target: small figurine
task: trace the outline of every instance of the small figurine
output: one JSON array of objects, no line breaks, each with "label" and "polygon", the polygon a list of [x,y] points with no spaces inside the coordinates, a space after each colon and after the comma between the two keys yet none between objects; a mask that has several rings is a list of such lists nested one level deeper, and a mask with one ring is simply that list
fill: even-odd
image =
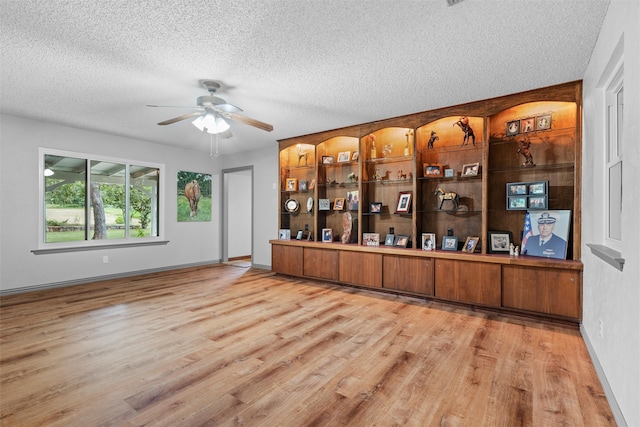
[{"label": "small figurine", "polygon": [[437,140],[439,140],[439,137],[437,136],[435,131],[431,131],[431,135],[429,140],[428,143],[428,150],[433,149],[434,147],[434,142]]},{"label": "small figurine", "polygon": [[410,139],[413,135],[413,131],[414,130],[410,129],[406,132],[406,144],[404,150],[404,155],[407,157],[411,156],[410,155]]},{"label": "small figurine", "polygon": [[370,134],[369,136],[371,143],[371,159],[376,159],[377,157],[377,151],[375,143],[375,140],[376,138],[374,134]]},{"label": "small figurine", "polygon": [[399,170],[397,175],[397,179],[400,180],[405,180],[407,177],[407,173],[403,172],[403,170]]},{"label": "small figurine", "polygon": [[464,116],[459,119],[458,121],[453,124],[453,126],[458,125],[464,133],[464,136],[462,146],[467,145],[468,141],[471,140],[473,146],[475,146],[475,136],[473,130],[470,126],[468,117]]},{"label": "small figurine", "polygon": [[524,161],[521,166],[524,167],[536,167],[533,160],[533,156],[529,149],[532,143],[527,139],[522,140],[518,141],[519,146],[517,150],[517,154],[521,154],[524,158]]},{"label": "small figurine", "polygon": [[510,243],[509,250],[510,256],[515,256],[515,247],[513,243]]},{"label": "small figurine", "polygon": [[387,156],[387,155],[392,153],[393,149],[393,146],[390,144],[385,144],[383,147],[383,156]]},{"label": "small figurine", "polygon": [[298,162],[297,166],[300,166],[300,162],[303,157],[305,161],[304,167],[308,165],[308,157],[309,153],[307,152],[302,151],[302,148],[300,144],[299,143],[296,147],[296,151],[298,155]]},{"label": "small figurine", "polygon": [[375,173],[372,178],[372,179],[378,181],[382,180],[382,178],[380,174],[380,169],[378,168],[375,169]]},{"label": "small figurine", "polygon": [[459,197],[457,193],[453,192],[445,192],[442,188],[438,187],[433,194],[438,196],[439,204],[437,209],[442,210],[442,207],[445,201],[451,201],[456,209],[452,209],[455,210],[459,209]]}]

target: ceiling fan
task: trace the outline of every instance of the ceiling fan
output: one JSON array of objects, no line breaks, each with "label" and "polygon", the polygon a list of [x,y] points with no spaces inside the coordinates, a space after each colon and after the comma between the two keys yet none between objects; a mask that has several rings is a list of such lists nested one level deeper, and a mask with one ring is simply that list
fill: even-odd
[{"label": "ceiling fan", "polygon": [[242,109],[226,102],[225,100],[214,95],[220,87],[220,83],[213,81],[203,81],[202,84],[208,90],[209,94],[197,98],[197,105],[193,107],[160,106],[156,105],[146,105],[151,107],[187,108],[197,110],[158,123],[158,125],[169,125],[186,119],[195,118],[192,123],[201,131],[206,131],[211,134],[215,134],[225,138],[230,138],[232,135],[229,130],[230,126],[224,119],[228,119],[236,121],[270,132],[273,130],[273,126],[269,124],[238,114]]}]

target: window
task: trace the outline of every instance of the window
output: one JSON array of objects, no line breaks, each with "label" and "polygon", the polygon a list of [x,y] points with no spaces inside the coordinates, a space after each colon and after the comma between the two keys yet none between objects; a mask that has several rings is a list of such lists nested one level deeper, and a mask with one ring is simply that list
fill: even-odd
[{"label": "window", "polygon": [[624,103],[623,66],[620,65],[606,88],[606,144],[606,169],[605,173],[607,197],[606,228],[606,245],[619,249],[622,238],[622,197],[623,185],[622,181],[623,161],[622,145],[623,127],[623,109]]},{"label": "window", "polygon": [[108,241],[124,242],[158,237],[160,228],[159,217],[160,166],[138,162],[100,158],[73,153],[41,149],[42,203],[42,243],[47,244],[53,243],[74,246],[87,244],[91,241],[99,241],[104,244]]}]

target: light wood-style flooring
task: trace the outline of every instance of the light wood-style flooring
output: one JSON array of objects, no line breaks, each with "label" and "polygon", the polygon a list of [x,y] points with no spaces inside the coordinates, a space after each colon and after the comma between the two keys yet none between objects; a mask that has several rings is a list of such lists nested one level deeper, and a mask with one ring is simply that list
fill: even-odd
[{"label": "light wood-style flooring", "polygon": [[222,264],[2,297],[0,323],[0,426],[419,426],[593,426],[616,425],[578,329],[495,315],[440,303],[273,275],[267,271]]}]

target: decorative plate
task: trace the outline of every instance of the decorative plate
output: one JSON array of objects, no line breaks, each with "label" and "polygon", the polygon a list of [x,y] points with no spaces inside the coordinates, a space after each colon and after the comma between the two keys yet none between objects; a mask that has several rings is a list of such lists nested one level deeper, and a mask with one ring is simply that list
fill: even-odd
[{"label": "decorative plate", "polygon": [[285,203],[285,208],[289,213],[297,212],[299,208],[299,202],[295,199],[288,199]]},{"label": "decorative plate", "polygon": [[308,212],[310,212],[312,211],[314,202],[313,197],[309,197],[307,201],[307,203],[306,207]]}]

